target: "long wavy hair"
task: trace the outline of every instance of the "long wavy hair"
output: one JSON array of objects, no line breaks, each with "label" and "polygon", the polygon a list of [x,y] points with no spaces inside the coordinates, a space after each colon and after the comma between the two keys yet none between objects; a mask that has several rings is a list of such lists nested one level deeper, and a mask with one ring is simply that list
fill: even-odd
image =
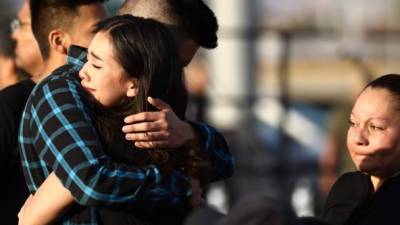
[{"label": "long wavy hair", "polygon": [[[168,103],[179,118],[184,120],[188,99],[187,92],[183,80],[183,70],[176,45],[172,36],[168,30],[160,23],[151,19],[146,19],[129,15],[122,15],[113,17],[100,22],[97,27],[96,32],[107,32],[117,61],[123,68],[129,76],[138,80],[139,91],[136,97],[126,97],[114,106],[110,107],[97,107],[96,118],[99,129],[109,144],[118,132],[121,132],[122,122],[122,118],[128,115],[145,111],[153,111],[157,110],[147,101],[148,96],[158,98]],[[167,151],[164,149],[152,149],[148,151],[150,158],[149,163],[160,164],[168,168],[177,163],[179,167],[185,168],[190,171],[194,176],[198,174],[197,168],[206,161],[194,157],[193,151],[189,149],[184,151]],[[185,152],[184,156],[173,152]]]}]

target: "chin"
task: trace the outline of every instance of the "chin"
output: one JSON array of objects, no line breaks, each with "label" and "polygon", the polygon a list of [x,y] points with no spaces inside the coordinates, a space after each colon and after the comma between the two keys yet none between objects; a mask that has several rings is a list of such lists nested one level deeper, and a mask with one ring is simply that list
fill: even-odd
[{"label": "chin", "polygon": [[356,165],[356,166],[358,170],[371,176],[376,176],[377,174],[378,176],[377,171],[379,171],[379,166],[373,165],[368,165],[362,164],[360,165]]}]

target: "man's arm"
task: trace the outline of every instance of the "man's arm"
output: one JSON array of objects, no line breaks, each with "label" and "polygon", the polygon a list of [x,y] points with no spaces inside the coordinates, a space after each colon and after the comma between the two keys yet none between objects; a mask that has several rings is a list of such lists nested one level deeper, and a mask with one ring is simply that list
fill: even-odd
[{"label": "man's arm", "polygon": [[[45,169],[38,171],[37,167],[45,162],[48,167],[53,170],[62,183],[73,195],[75,200],[82,205],[98,205],[139,200],[149,200],[166,199],[172,202],[182,201],[191,195],[190,180],[180,171],[175,170],[167,174],[161,172],[158,167],[151,165],[139,168],[129,165],[115,163],[105,154],[88,108],[87,103],[81,95],[80,84],[74,80],[54,78],[50,81],[46,80],[40,84],[32,98],[33,104],[25,110],[20,137],[20,145],[22,154],[23,164],[28,182],[32,189],[38,188],[34,180],[35,174],[48,173]],[[41,152],[36,152],[40,157],[36,160],[30,158],[30,143]]]},{"label": "man's arm", "polygon": [[149,97],[147,101],[161,111],[153,112],[144,112],[128,116],[124,121],[128,124],[123,127],[123,130],[126,134],[126,139],[133,141],[137,147],[146,148],[174,148],[181,147],[193,143],[199,143],[199,150],[210,160],[212,167],[211,173],[213,177],[209,178],[214,181],[230,177],[233,173],[234,159],[223,136],[215,129],[203,123],[181,121],[176,115],[168,104],[159,99]]}]

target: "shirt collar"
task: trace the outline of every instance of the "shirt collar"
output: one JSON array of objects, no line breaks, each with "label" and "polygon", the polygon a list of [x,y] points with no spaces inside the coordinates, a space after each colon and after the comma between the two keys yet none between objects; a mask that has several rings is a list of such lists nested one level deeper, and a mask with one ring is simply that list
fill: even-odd
[{"label": "shirt collar", "polygon": [[87,57],[87,49],[79,46],[73,45],[71,45],[68,50],[67,64],[71,64],[74,66],[83,67],[87,60],[86,55]]}]

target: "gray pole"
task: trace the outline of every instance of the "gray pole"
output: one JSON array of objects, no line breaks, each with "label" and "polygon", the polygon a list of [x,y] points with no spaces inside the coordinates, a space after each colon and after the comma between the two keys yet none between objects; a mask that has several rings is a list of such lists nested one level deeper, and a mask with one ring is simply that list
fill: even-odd
[{"label": "gray pole", "polygon": [[210,105],[208,113],[208,118],[210,122],[221,129],[226,130],[235,131],[244,124],[249,113],[251,100],[253,90],[254,76],[253,66],[255,54],[254,49],[254,41],[249,28],[253,22],[249,12],[253,1],[245,0],[217,0],[215,1],[210,1],[210,6],[214,11],[218,19],[220,27],[219,34],[219,44],[218,48],[209,54],[211,70],[210,77],[210,86],[209,93]]}]

